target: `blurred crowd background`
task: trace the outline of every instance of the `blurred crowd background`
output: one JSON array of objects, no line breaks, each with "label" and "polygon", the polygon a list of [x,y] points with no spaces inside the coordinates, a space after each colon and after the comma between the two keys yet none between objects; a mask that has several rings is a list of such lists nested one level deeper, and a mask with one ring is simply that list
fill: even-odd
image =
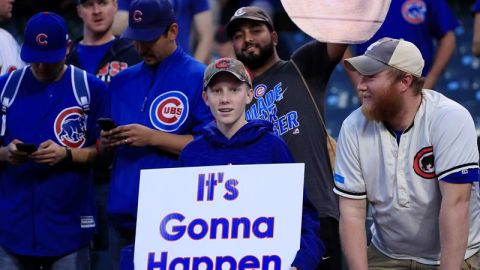
[{"label": "blurred crowd background", "polygon": [[[465,106],[473,116],[477,129],[480,135],[480,80],[480,58],[474,57],[471,50],[473,30],[473,18],[471,9],[475,0],[447,0],[449,5],[460,23],[455,32],[457,40],[457,46],[448,66],[438,82],[435,90],[441,92]],[[213,59],[218,55],[219,45],[226,43],[228,39],[221,28],[233,14],[238,7],[253,4],[262,5],[268,9],[273,17],[275,26],[281,38],[278,48],[280,56],[285,59],[297,48],[312,39],[297,28],[291,21],[283,9],[280,0],[209,0],[210,6],[213,12],[216,29],[214,50],[212,53]],[[13,17],[10,21],[0,23],[0,27],[9,31],[21,45],[24,26],[29,17],[40,11],[52,11],[64,16],[68,24],[72,39],[74,40],[82,35],[82,22],[76,14],[76,0],[55,1],[51,0],[18,0],[14,2]],[[326,116],[328,129],[333,136],[337,136],[342,122],[348,114],[360,105],[355,91],[342,66],[338,65],[329,83],[326,101]]]}]

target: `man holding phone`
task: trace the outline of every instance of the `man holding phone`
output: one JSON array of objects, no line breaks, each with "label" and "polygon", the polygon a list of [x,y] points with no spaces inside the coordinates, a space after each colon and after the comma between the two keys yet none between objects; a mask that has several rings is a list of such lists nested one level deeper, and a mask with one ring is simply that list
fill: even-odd
[{"label": "man holding phone", "polygon": [[179,29],[171,3],[167,0],[134,0],[130,6],[129,26],[123,36],[134,41],[134,45],[144,60],[140,63],[124,70],[113,78],[109,85],[111,96],[111,115],[118,127],[106,132],[102,132],[102,138],[105,146],[115,148],[110,187],[108,209],[111,227],[109,244],[114,269],[118,269],[121,248],[134,242],[140,172],[142,169],[179,167],[178,155],[193,138],[192,134],[198,134],[202,127],[213,119],[201,97],[203,79],[204,65],[188,55],[178,46],[176,41]]},{"label": "man holding phone", "polygon": [[[43,12],[35,15],[27,23],[21,55],[22,59],[30,65],[11,74],[0,77],[0,83],[2,106],[2,115],[0,139],[0,238],[0,264],[2,269],[90,269],[89,254],[89,245],[96,226],[94,216],[93,183],[90,170],[85,164],[93,161],[97,155],[95,145],[100,132],[95,121],[106,114],[104,107],[107,101],[105,86],[103,82],[82,70],[64,64],[71,44],[68,37],[66,24],[62,17],[50,12]],[[86,96],[80,95],[78,88],[83,86],[90,93]],[[15,93],[9,96],[11,89],[15,89]],[[76,81],[81,77],[83,85]]]}]

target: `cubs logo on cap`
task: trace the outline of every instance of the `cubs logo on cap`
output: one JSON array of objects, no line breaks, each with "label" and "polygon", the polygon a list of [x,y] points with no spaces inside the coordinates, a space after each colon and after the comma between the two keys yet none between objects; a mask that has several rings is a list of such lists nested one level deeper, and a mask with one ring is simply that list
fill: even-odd
[{"label": "cubs logo on cap", "polygon": [[30,63],[56,63],[62,60],[66,57],[66,52],[68,44],[68,33],[65,21],[61,16],[51,12],[41,12],[31,17],[26,26],[24,36],[24,43],[21,49],[21,57],[23,61]]},{"label": "cubs logo on cap", "polygon": [[122,35],[122,37],[133,40],[148,42],[155,40],[161,36],[164,33],[168,26],[175,22],[175,16],[173,8],[169,0],[135,0],[131,2],[129,10],[129,25]]},{"label": "cubs logo on cap", "polygon": [[80,107],[75,106],[67,108],[61,111],[57,116],[54,123],[54,132],[59,143],[70,148],[79,148],[83,146],[86,140],[86,116],[83,111]]},{"label": "cubs logo on cap", "polygon": [[178,130],[181,126],[186,120],[189,112],[189,106],[188,99],[182,92],[178,91],[170,91],[165,93],[158,96],[152,103],[149,114],[152,125],[159,130],[166,132],[172,132]]},{"label": "cubs logo on cap", "polygon": [[134,10],[133,13],[133,21],[136,23],[138,23],[142,21],[142,17],[143,13],[139,10]]},{"label": "cubs logo on cap", "polygon": [[235,76],[239,80],[248,84],[251,89],[252,83],[250,75],[243,64],[238,60],[231,58],[224,57],[226,58],[221,58],[212,63],[205,69],[204,76],[204,82],[203,86],[205,91],[212,78],[216,75],[221,72],[226,72],[231,74]]},{"label": "cubs logo on cap", "polygon": [[47,38],[48,40],[48,36],[44,33],[41,33],[37,35],[36,40],[37,44],[41,46],[46,46],[48,43]]}]

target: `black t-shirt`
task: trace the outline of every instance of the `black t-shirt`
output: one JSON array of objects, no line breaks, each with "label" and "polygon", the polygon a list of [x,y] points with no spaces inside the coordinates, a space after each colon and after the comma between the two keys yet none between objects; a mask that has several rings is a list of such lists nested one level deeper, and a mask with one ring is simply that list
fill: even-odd
[{"label": "black t-shirt", "polygon": [[309,198],[317,209],[320,217],[333,217],[338,219],[339,215],[337,198],[333,192],[333,179],[327,149],[325,131],[311,98],[299,73],[292,62],[297,65],[313,95],[320,111],[324,116],[324,102],[327,82],[336,64],[328,59],[326,44],[315,41],[303,46],[294,53],[290,61],[280,61],[267,71],[254,79],[254,99],[247,109],[247,119],[261,118],[273,122],[275,133],[281,136],[291,150],[296,162],[305,163],[305,185]]}]

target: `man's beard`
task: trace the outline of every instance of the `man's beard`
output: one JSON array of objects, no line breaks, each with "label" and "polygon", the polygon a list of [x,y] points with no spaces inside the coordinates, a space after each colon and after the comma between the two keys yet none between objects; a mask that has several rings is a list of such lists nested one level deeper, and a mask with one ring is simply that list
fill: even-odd
[{"label": "man's beard", "polygon": [[387,91],[380,96],[376,95],[374,102],[367,105],[363,104],[362,105],[361,109],[364,115],[368,120],[381,122],[390,120],[398,114],[404,106],[404,102],[401,97],[392,87],[388,87]]},{"label": "man's beard", "polygon": [[253,70],[257,69],[263,66],[273,54],[274,52],[274,48],[273,41],[263,47],[259,47],[259,53],[258,55],[250,54],[244,54],[241,52],[235,52],[237,59],[241,61],[242,63],[250,69]]}]

